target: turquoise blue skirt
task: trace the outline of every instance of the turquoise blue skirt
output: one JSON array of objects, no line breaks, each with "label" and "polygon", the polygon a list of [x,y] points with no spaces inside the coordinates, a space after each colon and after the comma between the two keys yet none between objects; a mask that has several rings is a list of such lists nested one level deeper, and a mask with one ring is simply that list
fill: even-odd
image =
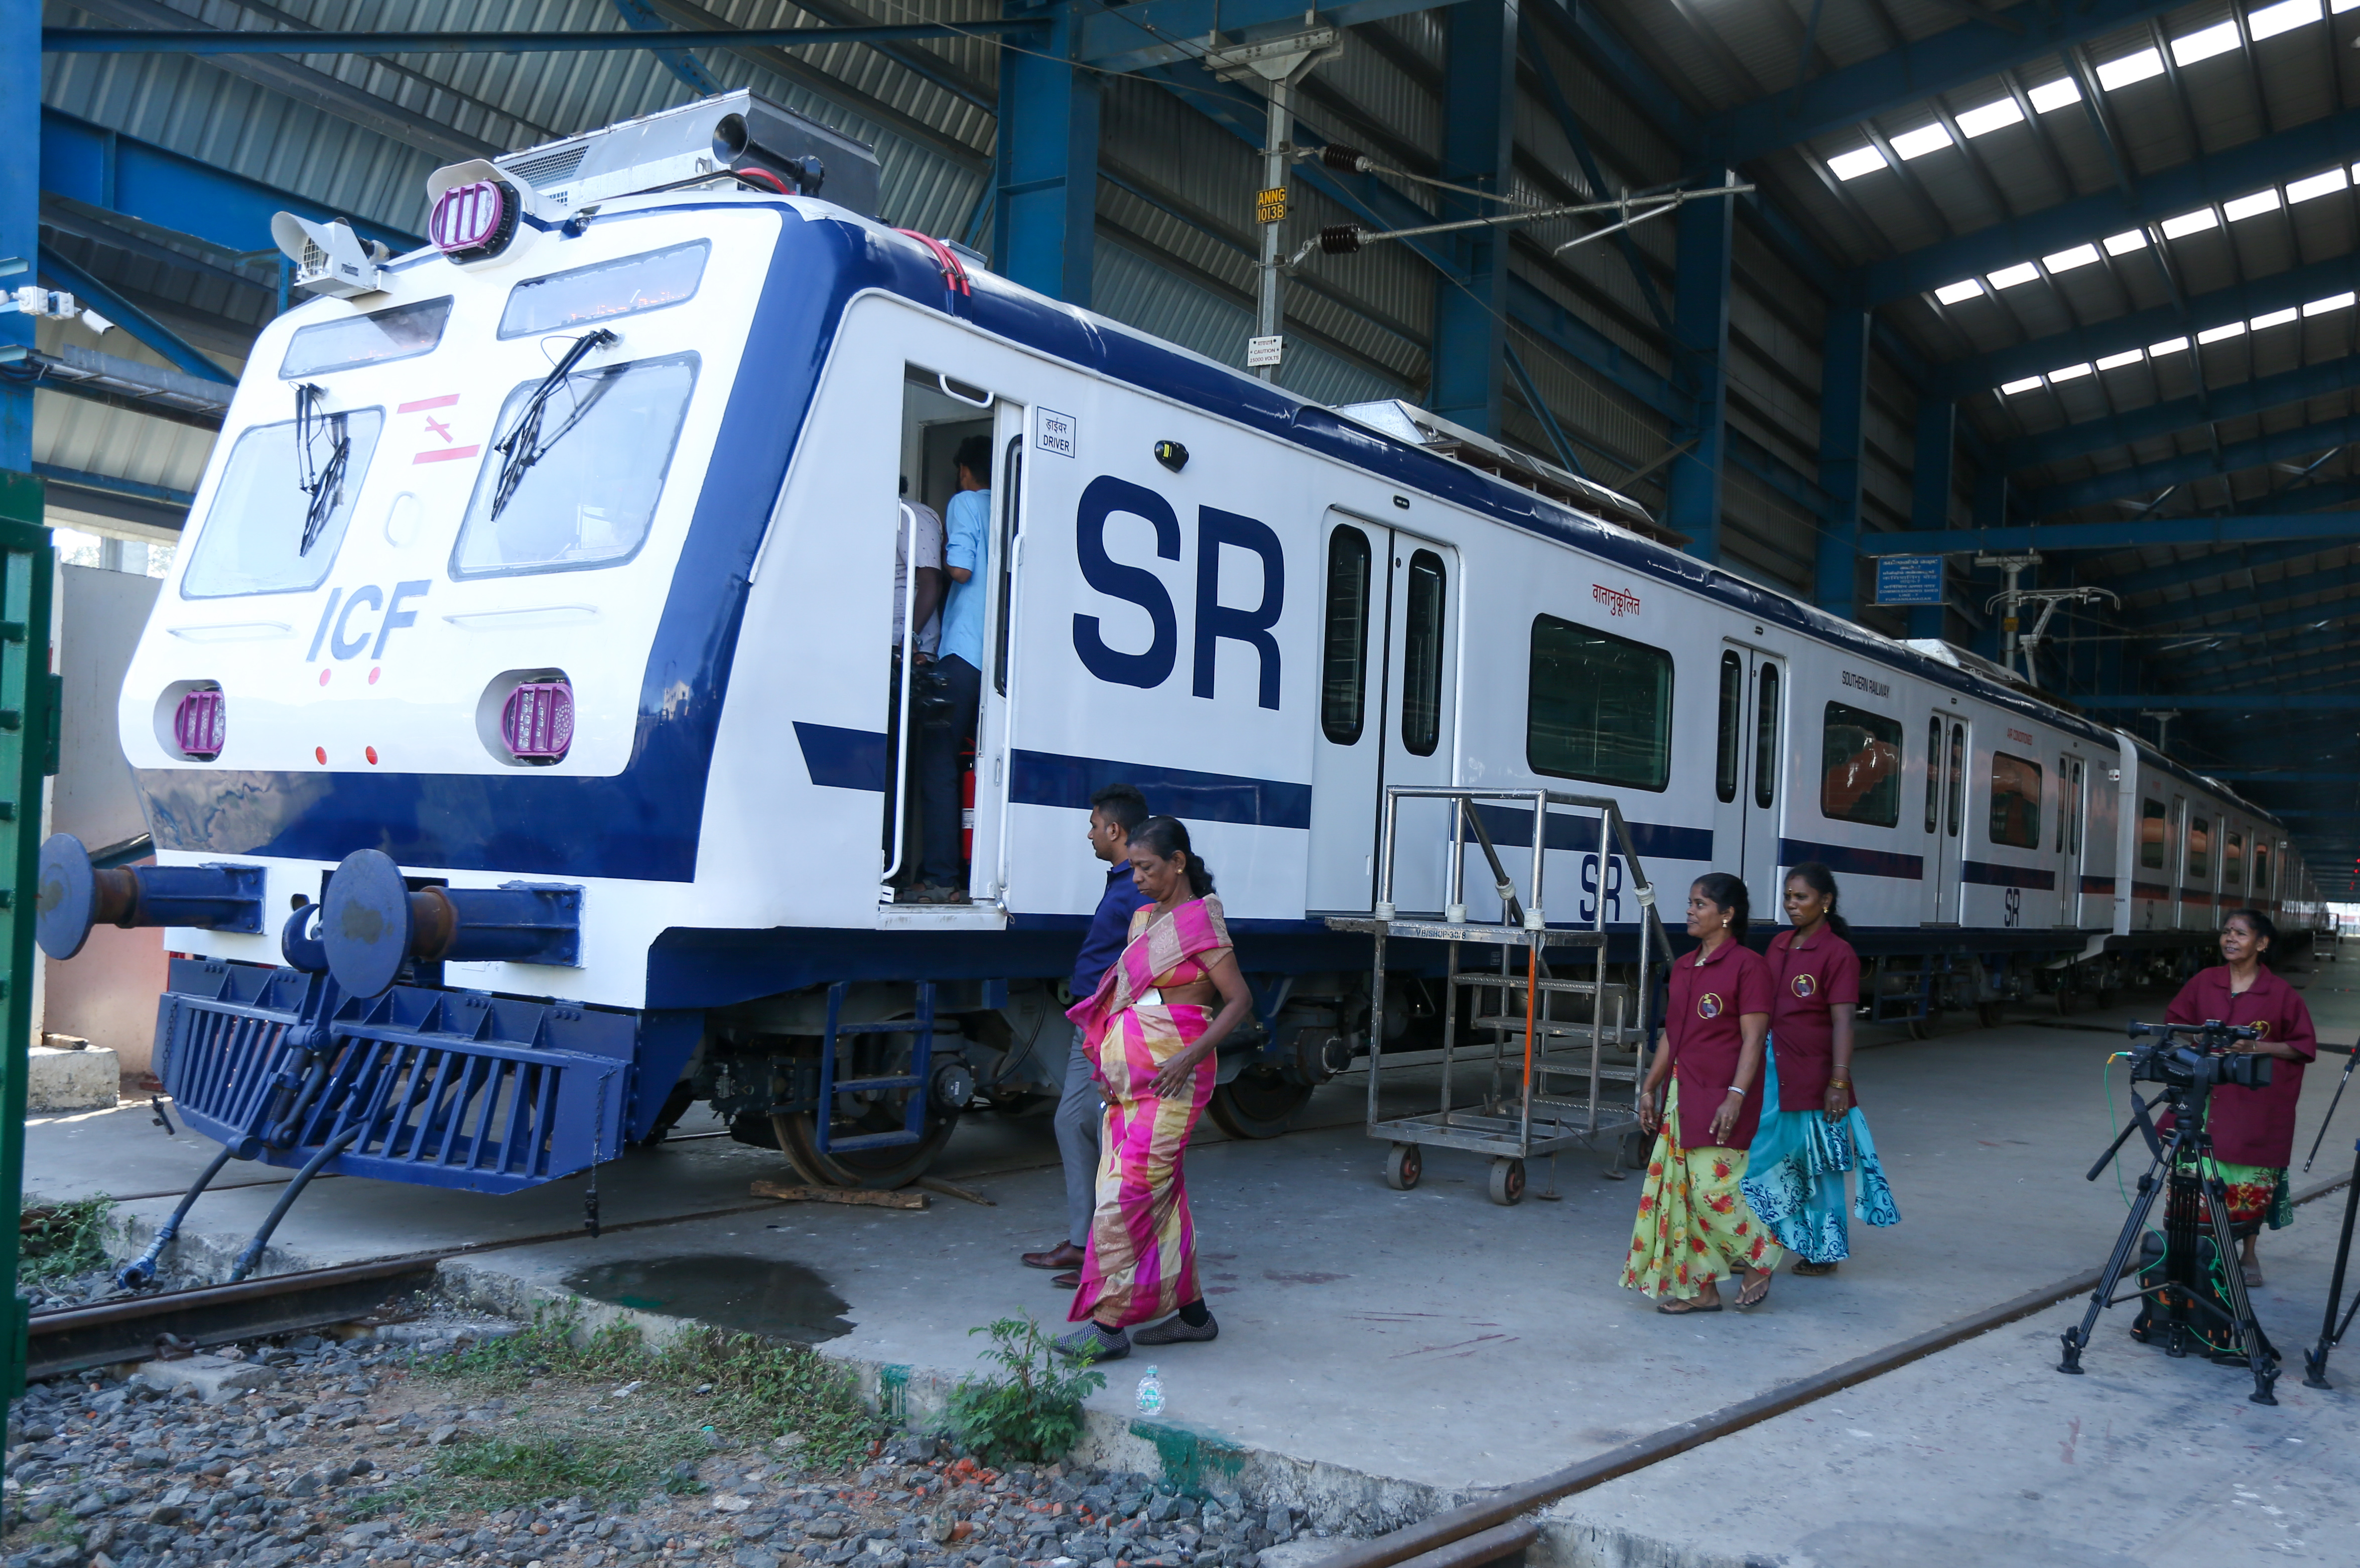
[{"label": "turquoise blue skirt", "polygon": [[1856,1105],[1841,1119],[1831,1124],[1820,1111],[1779,1111],[1775,1049],[1765,1041],[1763,1111],[1741,1189],[1754,1213],[1779,1244],[1811,1263],[1831,1263],[1849,1257],[1845,1173],[1857,1170],[1860,1187],[1851,1210],[1863,1223],[1878,1226],[1896,1225],[1900,1218],[1864,1118]]}]

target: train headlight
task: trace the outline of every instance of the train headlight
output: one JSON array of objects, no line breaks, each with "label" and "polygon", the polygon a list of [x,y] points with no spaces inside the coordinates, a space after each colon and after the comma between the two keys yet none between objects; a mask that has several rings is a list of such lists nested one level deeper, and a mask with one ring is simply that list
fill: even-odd
[{"label": "train headlight", "polygon": [[176,749],[187,759],[206,762],[216,760],[225,741],[225,706],[224,693],[217,687],[199,687],[186,691],[180,696],[172,718],[172,735]]},{"label": "train headlight", "polygon": [[574,702],[569,681],[561,678],[526,681],[510,692],[502,707],[500,734],[510,754],[522,762],[552,763],[563,759],[569,750],[574,732]]},{"label": "train headlight", "polygon": [[494,179],[452,186],[436,198],[430,219],[430,235],[439,249],[456,261],[497,256],[508,247],[516,234],[521,204],[516,189],[506,181]]}]

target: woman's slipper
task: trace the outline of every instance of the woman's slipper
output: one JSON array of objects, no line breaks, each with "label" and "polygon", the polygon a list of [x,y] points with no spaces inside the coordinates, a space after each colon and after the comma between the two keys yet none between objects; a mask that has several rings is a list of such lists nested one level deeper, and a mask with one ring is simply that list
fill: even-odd
[{"label": "woman's slipper", "polygon": [[1773,1272],[1765,1269],[1757,1273],[1754,1279],[1744,1286],[1735,1303],[1738,1310],[1748,1310],[1759,1306],[1767,1299],[1775,1276]]},{"label": "woman's slipper", "polygon": [[2257,1262],[2250,1262],[2240,1265],[2244,1284],[2249,1288],[2261,1287],[2266,1283],[2263,1272]]},{"label": "woman's slipper", "polygon": [[[1714,1290],[1706,1297],[1691,1299],[1674,1299],[1658,1303],[1655,1310],[1663,1315],[1688,1315],[1718,1312],[1723,1310],[1718,1292]],[[1707,1298],[1712,1302],[1710,1306],[1699,1304]]]},{"label": "woman's slipper", "polygon": [[1840,1264],[1836,1261],[1819,1262],[1802,1260],[1797,1262],[1791,1272],[1798,1276],[1810,1277],[1830,1275],[1837,1272]]}]

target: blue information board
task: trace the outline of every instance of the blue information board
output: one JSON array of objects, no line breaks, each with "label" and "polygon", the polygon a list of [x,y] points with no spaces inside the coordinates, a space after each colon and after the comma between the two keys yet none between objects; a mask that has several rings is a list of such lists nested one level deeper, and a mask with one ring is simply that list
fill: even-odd
[{"label": "blue information board", "polygon": [[1885,555],[1876,558],[1875,602],[1881,606],[1941,605],[1944,601],[1944,557],[1940,555]]}]

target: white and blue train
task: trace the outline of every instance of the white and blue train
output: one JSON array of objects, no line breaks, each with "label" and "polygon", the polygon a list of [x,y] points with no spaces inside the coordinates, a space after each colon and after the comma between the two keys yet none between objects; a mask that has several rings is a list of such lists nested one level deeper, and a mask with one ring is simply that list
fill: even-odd
[{"label": "white and blue train", "polygon": [[[1082,839],[1091,791],[1124,780],[1187,823],[1217,874],[1263,1025],[1227,1058],[1216,1113],[1235,1131],[1269,1134],[1365,1042],[1370,949],[1320,916],[1368,910],[1386,785],[1557,785],[1616,796],[1652,882],[1736,871],[1770,914],[1782,867],[1818,859],[1836,869],[1885,1014],[1918,1018],[2027,988],[2107,988],[2200,947],[2226,906],[2308,915],[2309,884],[2282,826],[2227,790],[1938,644],[1901,645],[1667,548],[1633,503],[1393,403],[1334,411],[991,275],[957,247],[878,224],[867,151],[743,93],[434,176],[434,244],[395,258],[343,227],[285,224],[315,297],[261,333],[120,697],[120,733],[149,815],[157,865],[110,871],[53,839],[40,889],[44,945],[71,954],[94,920],[171,927],[157,1068],[190,1122],[241,1158],[485,1190],[513,1190],[594,1167],[705,1100],[821,1181],[896,1185],[920,1174],[964,1111],[1054,1093],[1067,1046],[1060,983],[1103,881]],[[890,642],[900,489],[940,502],[955,444],[990,436],[989,605],[965,903],[897,902],[913,845],[887,787],[907,767]],[[1637,927],[1627,867],[1581,856],[1596,828],[1551,818],[1560,922]],[[1406,846],[1397,905],[1438,906],[1447,844]],[[1415,944],[1388,1020],[1417,1028]]]}]

